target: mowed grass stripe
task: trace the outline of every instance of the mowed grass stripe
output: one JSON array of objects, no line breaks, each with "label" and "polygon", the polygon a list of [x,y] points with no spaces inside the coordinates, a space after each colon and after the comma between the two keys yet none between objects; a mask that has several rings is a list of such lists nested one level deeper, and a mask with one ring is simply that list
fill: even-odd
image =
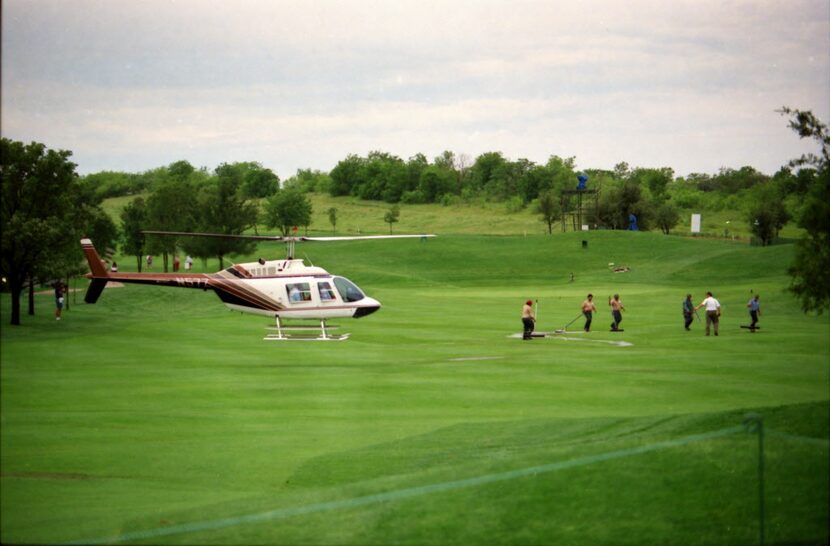
[{"label": "mowed grass stripe", "polygon": [[706,433],[692,435],[676,439],[538,466],[460,480],[404,489],[360,497],[321,503],[300,507],[279,509],[260,513],[210,521],[197,522],[143,531],[130,532],[117,536],[78,540],[64,543],[70,545],[95,544],[105,544],[158,538],[164,536],[208,531],[240,525],[294,517],[329,511],[354,508],[476,486],[579,467],[669,448],[677,447],[734,434],[745,431],[745,426],[735,426]]}]

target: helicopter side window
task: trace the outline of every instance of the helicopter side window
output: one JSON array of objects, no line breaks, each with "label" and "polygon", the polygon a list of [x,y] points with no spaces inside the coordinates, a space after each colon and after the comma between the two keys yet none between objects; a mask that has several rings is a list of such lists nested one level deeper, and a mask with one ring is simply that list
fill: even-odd
[{"label": "helicopter side window", "polygon": [[321,301],[332,301],[336,299],[335,294],[329,282],[325,281],[321,282],[318,282],[318,289]]},{"label": "helicopter side window", "polygon": [[285,285],[288,296],[290,302],[297,303],[311,301],[311,292],[309,283],[293,283]]},{"label": "helicopter side window", "polygon": [[361,290],[352,282],[342,277],[334,277],[334,283],[343,300],[347,302],[357,302],[365,297]]}]

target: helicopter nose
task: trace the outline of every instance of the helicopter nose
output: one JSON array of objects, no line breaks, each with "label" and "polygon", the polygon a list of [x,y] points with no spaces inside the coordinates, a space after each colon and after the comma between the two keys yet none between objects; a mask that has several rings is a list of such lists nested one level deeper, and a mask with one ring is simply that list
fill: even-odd
[{"label": "helicopter nose", "polygon": [[366,316],[371,314],[375,312],[381,308],[380,302],[372,298],[366,297],[361,303],[360,307],[357,308],[353,317],[358,318]]}]

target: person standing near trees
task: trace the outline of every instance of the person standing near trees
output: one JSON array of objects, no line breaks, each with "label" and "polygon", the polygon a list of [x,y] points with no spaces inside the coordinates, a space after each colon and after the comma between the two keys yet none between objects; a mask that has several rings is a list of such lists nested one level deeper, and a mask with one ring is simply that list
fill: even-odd
[{"label": "person standing near trees", "polygon": [[714,325],[714,335],[718,337],[719,319],[721,312],[721,307],[719,301],[713,297],[712,292],[708,291],[706,293],[707,297],[694,309],[696,310],[705,307],[706,313],[706,326],[705,335],[710,336],[710,326]]},{"label": "person standing near trees", "polygon": [[522,309],[523,336],[523,340],[528,340],[532,339],[532,335],[535,325],[535,317],[532,306],[532,300],[527,300]]},{"label": "person standing near trees", "polygon": [[57,321],[60,321],[64,302],[64,288],[62,283],[59,281],[54,284],[55,292],[55,304],[56,302],[55,316]]},{"label": "person standing near trees", "polygon": [[620,303],[619,294],[614,294],[613,298],[609,297],[608,303],[612,310],[612,316],[614,321],[611,325],[611,331],[619,331],[619,325],[622,320],[622,313],[625,309],[621,302]]},{"label": "person standing near trees", "polygon": [[592,314],[597,311],[595,304],[593,302],[593,295],[589,293],[586,300],[582,302],[581,308],[582,312],[586,319],[584,327],[584,332],[589,332],[592,321]]}]

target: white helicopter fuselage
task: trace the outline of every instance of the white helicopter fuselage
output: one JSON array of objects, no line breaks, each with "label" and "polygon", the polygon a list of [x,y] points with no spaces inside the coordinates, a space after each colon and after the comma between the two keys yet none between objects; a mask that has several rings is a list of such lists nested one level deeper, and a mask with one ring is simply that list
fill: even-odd
[{"label": "white helicopter fuselage", "polygon": [[[359,318],[380,309],[380,302],[364,294],[355,284],[344,277],[333,275],[319,267],[305,265],[302,259],[285,259],[236,264],[215,275],[222,277],[222,281],[215,279],[211,283],[227,307],[237,311],[287,319]],[[219,292],[225,286],[226,280],[235,286],[233,291]],[[243,295],[243,301],[235,301],[238,295]]]}]

